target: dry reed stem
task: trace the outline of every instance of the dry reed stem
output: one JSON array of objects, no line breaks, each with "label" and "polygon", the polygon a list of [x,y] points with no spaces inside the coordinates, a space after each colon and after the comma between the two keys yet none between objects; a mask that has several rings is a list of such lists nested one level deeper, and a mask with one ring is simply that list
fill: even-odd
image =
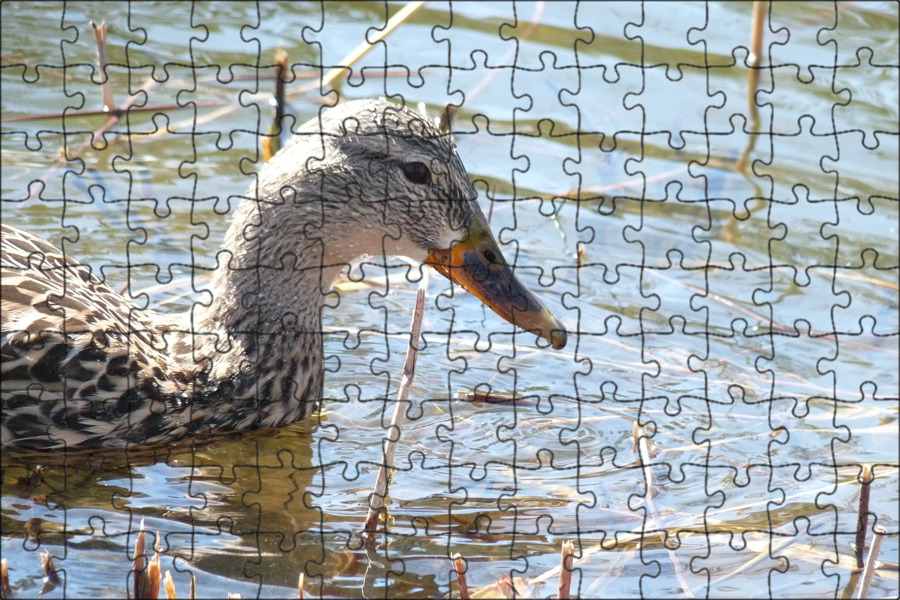
[{"label": "dry reed stem", "polygon": [[0,599],[4,600],[10,597],[11,590],[10,589],[8,573],[8,564],[7,559],[3,558],[0,562]]},{"label": "dry reed stem", "polygon": [[645,498],[648,504],[652,501],[653,493],[651,463],[651,459],[646,435],[638,429],[636,421],[634,430],[637,435],[637,443],[642,471],[644,475],[646,491]]},{"label": "dry reed stem", "polygon": [[[749,68],[747,87],[748,112],[750,131],[754,134],[759,131],[759,114],[755,99],[758,89],[762,48],[768,2],[763,0],[754,0],[751,27],[751,49],[747,58]],[[745,170],[758,136],[751,134],[735,166],[736,171],[741,172]]]},{"label": "dry reed stem", "polygon": [[754,0],[751,27],[751,50],[747,58],[749,65],[752,67],[748,76],[748,102],[750,110],[751,121],[758,126],[758,113],[754,98],[758,87],[759,75],[758,68],[762,61],[762,47],[765,31],[765,21],[768,5],[768,1]]},{"label": "dry reed stem", "polygon": [[61,581],[57,573],[51,556],[48,550],[42,550],[41,557],[42,567],[46,584],[50,584],[54,586],[60,585]]},{"label": "dry reed stem", "polygon": [[170,572],[167,569],[163,583],[164,588],[167,600],[173,600],[177,598],[174,582]]},{"label": "dry reed stem", "polygon": [[[647,510],[645,519],[647,529],[653,529],[651,525],[655,526],[659,523],[658,513],[653,502],[652,486],[651,457],[646,435],[640,435],[638,439],[638,445],[640,462],[645,479],[646,487],[645,501]],[[676,578],[680,585],[685,596],[691,598],[695,597],[690,587],[684,577],[683,570],[674,553],[663,541],[665,547],[672,563]]]},{"label": "dry reed stem", "polygon": [[324,90],[342,75],[343,71],[349,68],[372,49],[382,40],[420,8],[424,5],[423,1],[408,3],[389,20],[384,29],[378,31],[372,38],[371,44],[367,39],[358,45],[337,64],[341,65],[332,69],[323,77],[320,89]]},{"label": "dry reed stem", "polygon": [[571,540],[565,540],[562,544],[560,570],[557,599],[566,600],[570,598],[570,592],[572,575],[574,560],[574,545]]},{"label": "dry reed stem", "polygon": [[159,564],[159,556],[157,551],[152,562],[145,557],[146,543],[146,535],[143,518],[136,542],[133,558],[133,595],[136,600],[147,599],[158,599],[160,581]]},{"label": "dry reed stem", "polygon": [[263,162],[268,162],[279,150],[281,146],[281,124],[284,113],[284,102],[285,98],[284,85],[284,73],[287,68],[288,56],[282,47],[278,47],[275,58],[275,87],[273,99],[275,114],[267,133],[261,140]]},{"label": "dry reed stem", "polygon": [[144,523],[142,519],[141,524],[141,529],[136,541],[132,564],[133,574],[133,594],[136,599],[145,597],[144,594],[148,586],[144,580],[146,575],[145,568],[146,559],[144,555],[146,538],[144,528]]},{"label": "dry reed stem", "polygon": [[460,554],[456,553],[452,556],[452,562],[458,583],[460,598],[462,600],[469,600],[470,596],[467,583],[464,561]]},{"label": "dry reed stem", "polygon": [[871,484],[875,478],[870,464],[866,464],[862,466],[861,484],[859,493],[857,531],[855,540],[856,546],[856,550],[857,568],[862,568],[864,564],[864,553],[867,534],[868,517],[870,498],[870,492]]},{"label": "dry reed stem", "polygon": [[441,112],[438,128],[443,133],[450,133],[452,126],[452,122],[459,108],[458,106],[451,104],[447,104]]},{"label": "dry reed stem", "polygon": [[154,556],[150,561],[147,572],[148,578],[151,585],[150,591],[152,599],[156,600],[158,598],[161,579],[160,557],[159,550],[159,542],[160,536],[158,531],[157,533],[154,545]]},{"label": "dry reed stem", "polygon": [[856,598],[865,598],[869,597],[869,591],[876,567],[877,560],[883,539],[886,530],[880,526],[873,527],[873,534],[872,546],[866,561],[859,592]]},{"label": "dry reed stem", "polygon": [[110,113],[115,111],[115,106],[111,80],[109,76],[107,54],[106,40],[107,26],[105,21],[98,26],[92,19],[90,24],[94,30],[97,47],[98,63],[99,71],[101,75],[102,107],[103,112]]},{"label": "dry reed stem", "polygon": [[370,508],[364,527],[366,532],[374,532],[377,527],[380,512],[383,507],[387,492],[389,474],[400,436],[401,428],[405,415],[405,406],[408,400],[409,391],[415,374],[415,366],[420,338],[427,278],[423,277],[417,292],[416,301],[410,332],[410,341],[398,394],[398,398],[390,427],[392,437],[387,440],[384,447],[383,461],[379,469],[373,493],[370,497]]}]

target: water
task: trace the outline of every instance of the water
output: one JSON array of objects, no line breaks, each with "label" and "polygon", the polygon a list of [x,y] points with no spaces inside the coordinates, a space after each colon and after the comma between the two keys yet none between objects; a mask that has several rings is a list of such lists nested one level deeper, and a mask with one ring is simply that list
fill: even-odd
[{"label": "water", "polygon": [[[129,469],[48,470],[41,485],[22,483],[23,469],[8,464],[3,479],[2,545],[16,596],[35,596],[41,589],[40,551],[48,548],[65,584],[46,596],[120,596],[129,585],[130,559],[140,522],[161,541],[162,565],[185,596],[191,571],[202,595],[293,596],[300,571],[311,595],[439,597],[456,587],[448,556],[458,552],[468,561],[469,587],[487,586],[505,574],[532,580],[534,595],[554,594],[560,543],[572,538],[581,557],[572,585],[583,595],[834,596],[845,592],[852,568],[859,464],[876,464],[871,510],[888,532],[882,558],[897,561],[898,485],[897,6],[883,3],[773,5],[767,47],[758,98],[761,127],[746,173],[732,168],[749,142],[746,91],[751,4],[587,4],[571,4],[427,4],[362,59],[340,89],[344,97],[401,96],[436,113],[447,103],[465,103],[454,124],[459,149],[505,253],[527,285],[561,317],[571,334],[564,352],[538,349],[533,335],[517,333],[472,297],[432,276],[417,369],[391,491],[389,543],[366,553],[352,534],[362,526],[402,368],[416,286],[401,263],[352,265],[352,280],[367,276],[369,285],[339,287],[340,303],[325,316],[328,400],[322,416],[265,438],[218,444]],[[316,115],[320,98],[315,64],[335,65],[386,20],[383,4],[307,4],[3,3],[3,119],[47,114],[46,119],[2,124],[3,219],[38,232],[92,268],[154,309],[175,310],[191,306],[190,266],[211,267],[231,214],[259,168],[258,135],[270,121],[271,61],[282,44],[298,78],[287,87],[295,126]],[[91,19],[108,23],[109,74],[118,106],[151,78],[156,82],[136,105],[163,108],[128,115],[132,141],[107,136],[73,163],[52,168],[61,146],[78,149],[105,118],[71,113],[101,108]],[[467,403],[456,396],[474,390],[519,396],[516,404]],[[639,419],[654,458],[645,473],[633,448],[634,421]],[[886,572],[875,577],[873,594],[897,595],[897,577]]]}]

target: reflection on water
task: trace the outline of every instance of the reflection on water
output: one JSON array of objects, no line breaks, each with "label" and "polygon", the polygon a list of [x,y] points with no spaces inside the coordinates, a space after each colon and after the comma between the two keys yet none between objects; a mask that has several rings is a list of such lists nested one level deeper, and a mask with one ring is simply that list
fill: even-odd
[{"label": "reflection on water", "polygon": [[[609,4],[520,4],[473,3],[449,6],[429,3],[360,60],[340,92],[348,98],[393,95],[436,112],[448,103],[462,104],[454,125],[458,146],[503,249],[522,281],[561,316],[572,337],[565,352],[547,352],[446,281],[431,279],[417,369],[391,489],[390,534],[368,549],[358,541],[399,382],[417,270],[368,258],[353,265],[337,300],[325,313],[328,398],[322,415],[274,434],[173,453],[129,469],[106,464],[35,469],[4,465],[1,542],[15,596],[36,596],[42,587],[40,552],[49,549],[70,596],[120,596],[130,585],[131,556],[142,519],[183,596],[193,572],[201,595],[293,596],[302,571],[308,593],[335,596],[440,597],[457,588],[449,559],[457,551],[467,560],[469,588],[489,585],[505,574],[528,579],[537,595],[554,595],[561,541],[572,538],[580,558],[572,587],[582,595],[837,595],[850,581],[859,463],[876,463],[871,510],[894,535],[897,530],[898,261],[896,4],[772,4],[764,58],[758,99],[761,127],[746,173],[732,168],[749,141],[744,131],[750,4]],[[288,83],[290,128],[316,115],[320,70],[307,65],[335,65],[385,21],[383,4],[303,4],[3,3],[3,217],[65,247],[118,288],[150,294],[151,308],[185,309],[200,299],[189,282],[213,264],[231,212],[254,180],[260,132],[268,127],[271,68],[264,68],[282,43],[298,80]],[[69,116],[64,133],[57,113],[96,109],[100,96],[90,19],[107,22],[111,80],[118,104],[152,77],[143,104],[160,110],[128,114],[132,145],[119,138],[54,169],[60,147],[78,148],[103,117]],[[635,423],[648,440],[651,465],[643,470],[634,446]],[[513,396],[516,402],[469,402],[458,395],[470,391]],[[879,594],[896,594],[896,581],[879,574],[874,584]],[[897,555],[897,535],[884,539],[884,557]],[[7,119],[51,114],[34,122]]]}]

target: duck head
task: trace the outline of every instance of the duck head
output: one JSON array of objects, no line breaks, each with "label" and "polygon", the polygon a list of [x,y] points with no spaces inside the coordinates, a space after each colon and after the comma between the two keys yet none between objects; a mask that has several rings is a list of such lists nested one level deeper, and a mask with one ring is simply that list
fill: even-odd
[{"label": "duck head", "polygon": [[292,140],[266,164],[260,175],[259,196],[270,201],[258,203],[267,237],[283,240],[302,238],[319,244],[324,286],[329,286],[342,265],[362,255],[402,255],[427,264],[471,293],[507,321],[544,339],[558,350],[566,345],[567,333],[560,321],[520,282],[504,258],[476,199],[477,195],[450,137],[417,113],[384,100],[351,101],[327,110],[300,128]]}]

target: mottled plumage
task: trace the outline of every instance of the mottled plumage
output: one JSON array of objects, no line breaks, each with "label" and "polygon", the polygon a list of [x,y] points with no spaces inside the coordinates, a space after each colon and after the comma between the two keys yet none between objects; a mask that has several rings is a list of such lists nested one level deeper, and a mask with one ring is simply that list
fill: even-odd
[{"label": "mottled plumage", "polygon": [[342,266],[362,254],[401,255],[427,262],[483,299],[504,318],[539,334],[558,348],[565,343],[565,329],[515,279],[490,234],[463,165],[448,137],[415,113],[380,100],[349,102],[304,125],[289,143],[261,169],[258,182],[235,211],[206,298],[185,314],[168,315],[142,310],[91,276],[90,271],[35,234],[2,225],[2,443],[5,450],[37,451],[151,447],[197,436],[274,428],[308,417],[323,396],[321,314],[325,295]]}]

